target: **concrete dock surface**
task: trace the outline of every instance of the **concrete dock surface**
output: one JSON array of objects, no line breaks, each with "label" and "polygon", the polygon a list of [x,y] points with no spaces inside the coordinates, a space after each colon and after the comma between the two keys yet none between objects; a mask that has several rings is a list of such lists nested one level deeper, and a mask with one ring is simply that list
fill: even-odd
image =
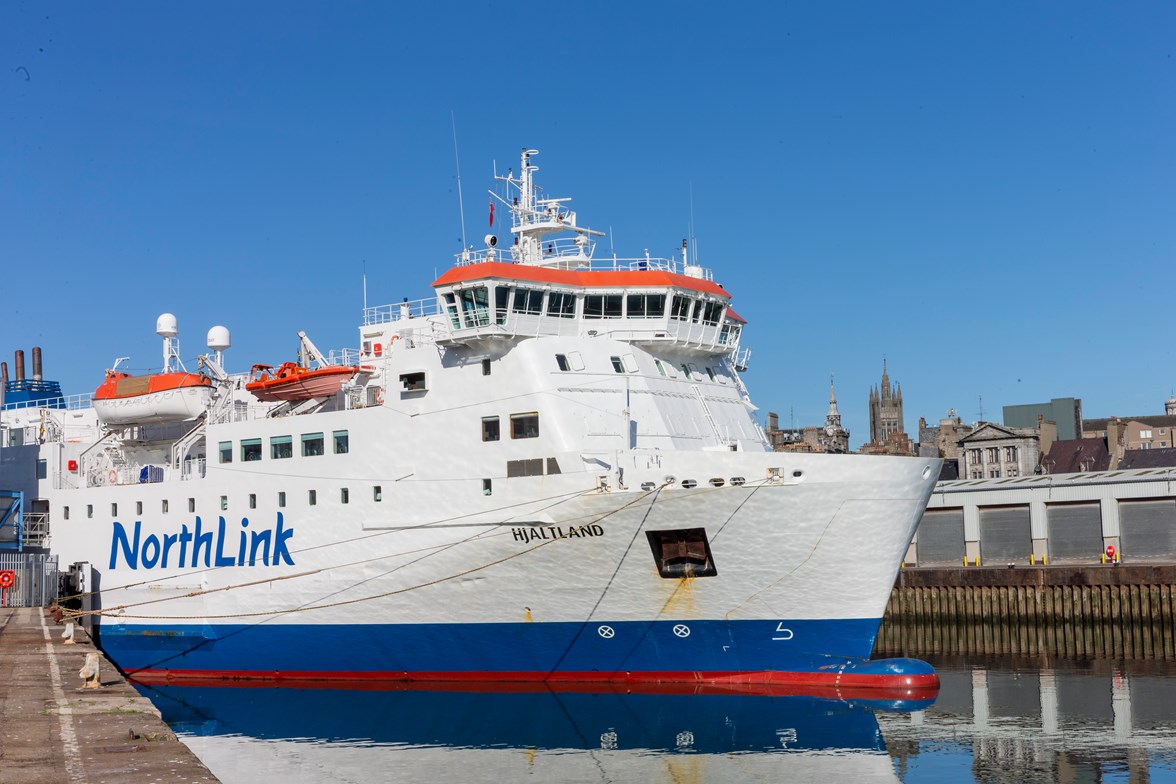
[{"label": "concrete dock surface", "polygon": [[[82,628],[75,631],[76,644],[67,645],[61,637],[63,629],[41,608],[4,608],[0,610],[0,784],[158,784],[217,783],[216,779],[184,743],[178,741],[149,700],[139,694],[94,646]],[[80,674],[89,653],[98,655],[100,688],[84,688]]]}]

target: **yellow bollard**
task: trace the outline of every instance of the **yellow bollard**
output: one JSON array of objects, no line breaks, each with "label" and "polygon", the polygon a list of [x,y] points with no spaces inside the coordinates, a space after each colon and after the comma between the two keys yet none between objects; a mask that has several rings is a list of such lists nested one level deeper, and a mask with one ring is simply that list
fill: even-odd
[{"label": "yellow bollard", "polygon": [[1043,566],[1048,564],[1048,558],[1047,554],[1043,554],[1042,559],[1042,564]]},{"label": "yellow bollard", "polygon": [[1035,565],[1035,554],[1031,552],[1030,557],[1030,561],[1031,565]]}]

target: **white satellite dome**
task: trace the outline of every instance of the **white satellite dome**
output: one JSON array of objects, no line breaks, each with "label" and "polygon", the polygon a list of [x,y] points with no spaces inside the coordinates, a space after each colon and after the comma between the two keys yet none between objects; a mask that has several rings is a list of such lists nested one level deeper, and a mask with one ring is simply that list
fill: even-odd
[{"label": "white satellite dome", "polygon": [[230,348],[231,344],[230,333],[229,328],[219,325],[211,328],[207,334],[207,345],[209,349],[216,351],[224,351]]},{"label": "white satellite dome", "polygon": [[159,337],[172,338],[178,334],[178,324],[176,316],[170,313],[162,313],[157,320],[156,332]]}]

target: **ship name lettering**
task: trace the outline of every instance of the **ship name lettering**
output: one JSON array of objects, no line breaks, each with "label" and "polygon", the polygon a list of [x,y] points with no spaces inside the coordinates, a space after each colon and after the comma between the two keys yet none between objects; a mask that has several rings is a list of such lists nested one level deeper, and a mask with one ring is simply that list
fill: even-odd
[{"label": "ship name lettering", "polygon": [[515,541],[526,543],[538,540],[555,541],[553,540],[604,536],[604,528],[597,524],[584,524],[586,525],[564,527],[558,526],[514,527],[510,530]]},{"label": "ship name lettering", "polygon": [[191,529],[187,523],[181,524],[179,532],[142,536],[142,521],[135,521],[130,534],[121,522],[115,521],[113,527],[109,568],[114,569],[122,565],[132,570],[160,568],[235,567],[245,566],[295,564],[288,546],[296,529],[286,526],[283,514],[278,512],[275,526],[262,530],[248,530],[250,523],[248,518],[241,519],[234,553],[232,534],[224,517],[219,517],[216,527],[205,530],[203,520],[197,515]]}]

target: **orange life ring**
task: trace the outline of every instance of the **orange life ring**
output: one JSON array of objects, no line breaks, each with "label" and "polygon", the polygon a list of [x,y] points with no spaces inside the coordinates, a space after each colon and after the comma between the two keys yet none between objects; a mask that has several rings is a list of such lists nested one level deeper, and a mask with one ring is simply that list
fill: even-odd
[{"label": "orange life ring", "polygon": [[117,471],[112,469],[108,474],[108,480],[109,484],[116,484],[118,477]]},{"label": "orange life ring", "polygon": [[0,571],[0,587],[5,589],[13,587],[15,583],[15,572],[11,570]]},{"label": "orange life ring", "polygon": [[382,405],[384,401],[384,395],[382,387],[376,387],[375,401],[377,405]]}]

